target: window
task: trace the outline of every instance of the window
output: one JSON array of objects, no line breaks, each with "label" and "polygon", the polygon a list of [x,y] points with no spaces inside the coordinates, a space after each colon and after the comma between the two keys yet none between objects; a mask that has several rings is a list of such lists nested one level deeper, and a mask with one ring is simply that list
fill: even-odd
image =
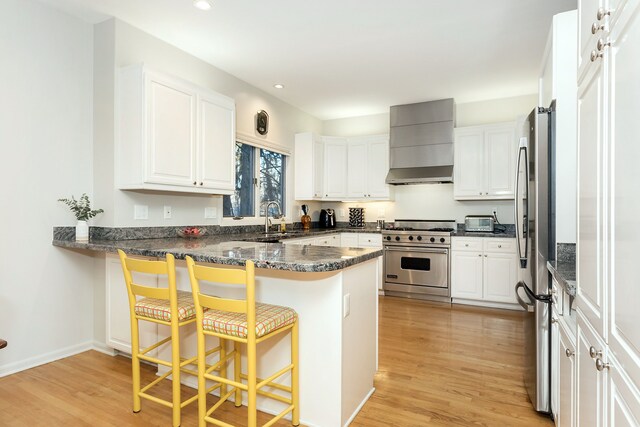
[{"label": "window", "polygon": [[269,215],[274,216],[286,212],[285,199],[286,155],[242,143],[236,141],[236,182],[234,194],[223,197],[223,216],[236,218],[247,217],[264,217],[265,213],[264,202],[273,200],[279,204],[281,211],[274,205],[270,206]]}]

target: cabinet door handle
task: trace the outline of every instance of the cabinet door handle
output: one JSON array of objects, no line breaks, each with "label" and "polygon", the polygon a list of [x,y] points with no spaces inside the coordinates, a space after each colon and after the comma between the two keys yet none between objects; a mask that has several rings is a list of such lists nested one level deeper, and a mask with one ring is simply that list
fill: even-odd
[{"label": "cabinet door handle", "polygon": [[194,180],[193,185],[197,185],[197,182],[195,181]]},{"label": "cabinet door handle", "polygon": [[589,354],[592,359],[593,357],[593,359],[602,357],[602,351],[600,350],[596,350],[594,346],[590,346],[589,350]]},{"label": "cabinet door handle", "polygon": [[571,357],[575,354],[575,352],[567,348],[565,352],[566,357],[570,358]]},{"label": "cabinet door handle", "polygon": [[596,368],[600,372],[606,369],[610,369],[610,364],[608,363],[603,362],[602,359],[598,358],[597,358],[595,362]]},{"label": "cabinet door handle", "polygon": [[498,247],[499,248],[501,248],[503,246],[499,244]]},{"label": "cabinet door handle", "polygon": [[599,26],[598,22],[594,22],[592,25],[591,30],[592,34],[594,34],[595,35],[598,31],[603,30],[604,30],[605,26],[604,24],[600,25]]},{"label": "cabinet door handle", "polygon": [[203,182],[200,182],[200,186],[203,186]]},{"label": "cabinet door handle", "polygon": [[480,192],[479,191],[479,195],[482,195],[484,193]]},{"label": "cabinet door handle", "polygon": [[598,21],[602,20],[605,16],[607,16],[611,14],[611,10],[605,10],[604,8],[600,7],[597,12],[597,19]]},{"label": "cabinet door handle", "polygon": [[478,257],[482,257],[482,254],[478,254]]},{"label": "cabinet door handle", "polygon": [[551,323],[554,324],[558,322],[558,319],[554,317],[551,318]]},{"label": "cabinet door handle", "polygon": [[465,247],[468,247],[469,245],[470,244],[465,244]]}]

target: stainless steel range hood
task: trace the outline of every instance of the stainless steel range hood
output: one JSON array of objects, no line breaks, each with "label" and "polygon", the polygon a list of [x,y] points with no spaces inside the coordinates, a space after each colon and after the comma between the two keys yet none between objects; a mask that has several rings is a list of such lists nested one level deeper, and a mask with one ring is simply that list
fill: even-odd
[{"label": "stainless steel range hood", "polygon": [[390,112],[390,169],[385,182],[394,185],[429,183],[440,183],[453,182],[453,165],[454,153],[453,142],[455,115],[455,106],[453,98],[407,105],[392,106]]}]

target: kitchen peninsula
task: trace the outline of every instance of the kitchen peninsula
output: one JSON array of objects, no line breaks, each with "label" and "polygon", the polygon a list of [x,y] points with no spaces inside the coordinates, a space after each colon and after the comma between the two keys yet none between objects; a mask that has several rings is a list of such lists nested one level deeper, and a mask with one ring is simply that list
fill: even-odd
[{"label": "kitchen peninsula", "polygon": [[[302,424],[312,426],[343,426],[348,424],[373,392],[373,378],[377,368],[377,304],[379,265],[382,250],[373,248],[348,248],[256,242],[252,238],[260,240],[261,235],[219,234],[192,240],[173,238],[93,240],[82,244],[59,230],[54,232],[53,245],[73,250],[92,251],[105,259],[107,345],[125,353],[130,351],[130,334],[126,291],[116,250],[121,249],[131,255],[156,258],[172,253],[175,257],[179,290],[191,290],[183,259],[190,255],[196,262],[223,265],[236,269],[250,260],[256,264],[256,297],[260,302],[288,306],[296,310],[300,317],[300,388]],[[259,357],[258,375],[272,371],[274,366],[284,366],[289,361],[289,341],[286,336],[273,343],[258,347]],[[210,284],[210,291],[220,296],[241,298],[243,293],[234,287]],[[195,330],[190,330],[181,336],[183,355],[195,354]],[[168,334],[162,327],[141,330],[142,346]],[[258,409],[270,413],[282,411],[281,403],[258,398]],[[195,380],[186,376],[184,383],[195,386]],[[149,284],[159,284],[156,277]],[[283,381],[288,382],[289,376],[283,376]],[[161,350],[159,356],[163,357],[165,350]]]}]

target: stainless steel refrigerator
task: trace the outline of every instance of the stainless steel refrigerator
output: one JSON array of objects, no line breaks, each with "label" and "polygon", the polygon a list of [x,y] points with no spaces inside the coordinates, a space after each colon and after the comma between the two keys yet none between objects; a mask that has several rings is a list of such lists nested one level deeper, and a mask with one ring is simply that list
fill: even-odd
[{"label": "stainless steel refrigerator", "polygon": [[551,228],[553,212],[553,196],[550,184],[553,180],[553,170],[551,158],[555,136],[555,102],[548,108],[538,107],[531,112],[525,125],[529,128],[528,137],[521,137],[518,152],[516,174],[515,218],[520,270],[519,281],[516,285],[516,293],[519,304],[526,310],[524,318],[525,350],[525,372],[524,379],[527,390],[535,409],[540,412],[550,412],[550,316],[551,307],[549,273],[546,266],[548,258],[555,256],[554,234]]}]

